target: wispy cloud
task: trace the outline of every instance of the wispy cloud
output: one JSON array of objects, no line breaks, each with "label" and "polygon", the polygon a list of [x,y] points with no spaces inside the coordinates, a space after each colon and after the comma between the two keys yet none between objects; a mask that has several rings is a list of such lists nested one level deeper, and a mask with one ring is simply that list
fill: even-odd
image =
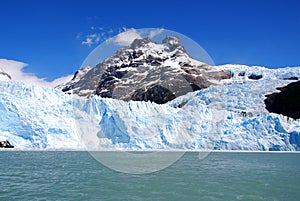
[{"label": "wispy cloud", "polygon": [[141,29],[142,30],[132,28],[128,29],[123,27],[122,29],[119,29],[119,33],[115,38],[111,39],[110,43],[111,42],[115,42],[114,43],[121,46],[125,46],[129,45],[136,39],[140,39],[146,37],[153,38],[158,35],[162,33],[164,30],[163,28],[159,29],[154,29],[150,31]]},{"label": "wispy cloud", "polygon": [[124,46],[130,45],[135,39],[141,39],[142,37],[141,38],[141,33],[139,33],[136,29],[130,28],[132,29],[123,28],[124,31],[118,34],[115,38],[113,42],[119,45]]},{"label": "wispy cloud", "polygon": [[110,27],[94,26],[90,26],[87,32],[81,32],[77,34],[76,39],[81,41],[81,44],[90,47],[94,45],[99,44],[111,38],[116,35],[115,40],[114,42],[119,45],[129,45],[133,40],[137,38],[141,38],[140,34],[136,29],[123,27],[114,28]]},{"label": "wispy cloud", "polygon": [[28,64],[22,62],[11,60],[4,59],[0,59],[0,69],[1,69],[5,72],[10,75],[13,81],[27,83],[33,83],[41,86],[54,87],[58,85],[59,84],[69,81],[73,76],[74,75],[69,75],[58,78],[50,82],[46,81],[45,78],[38,78],[35,74],[29,73],[25,73],[23,70],[24,67],[28,66]]},{"label": "wispy cloud", "polygon": [[89,26],[87,30],[84,31],[77,34],[76,39],[80,41],[82,45],[89,47],[93,46],[94,45],[100,44],[100,43],[105,41],[118,33],[118,29],[113,28],[109,26],[102,26],[101,19],[97,16],[91,16],[87,18]]},{"label": "wispy cloud", "polygon": [[157,29],[150,31],[149,36],[149,38],[153,38],[158,35],[162,33],[164,30],[162,27],[161,29]]},{"label": "wispy cloud", "polygon": [[91,26],[88,32],[88,34],[84,34],[83,32],[78,33],[76,37],[77,40],[81,40],[81,44],[87,46],[91,47],[93,45],[103,42],[108,39],[114,35],[116,31],[111,28],[106,28],[94,26]]},{"label": "wispy cloud", "polygon": [[[91,46],[105,41],[109,39],[109,41],[121,46],[125,46],[129,45],[136,39],[140,39],[147,36],[151,38],[153,38],[158,35],[162,33],[164,30],[163,28],[159,29],[154,29],[149,32],[142,30],[131,28],[121,27],[113,29],[114,28],[109,27],[105,28],[103,27],[91,26],[88,34],[84,34],[83,32],[78,33],[76,38],[81,41],[81,45]],[[111,38],[115,35],[117,35],[113,38]]]},{"label": "wispy cloud", "polygon": [[85,40],[83,41],[82,42],[83,45],[87,45],[90,46],[94,44],[98,44],[100,42],[101,38],[101,34],[95,33],[91,34],[85,36]]}]

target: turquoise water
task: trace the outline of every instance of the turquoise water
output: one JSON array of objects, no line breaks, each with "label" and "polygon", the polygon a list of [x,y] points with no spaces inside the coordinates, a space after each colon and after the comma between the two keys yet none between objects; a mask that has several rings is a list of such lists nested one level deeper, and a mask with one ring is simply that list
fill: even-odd
[{"label": "turquoise water", "polygon": [[134,175],[116,172],[102,165],[86,152],[34,152],[0,151],[0,200],[202,200],[206,201],[213,200],[281,200],[285,201],[294,200],[300,200],[300,153],[212,153],[203,160],[198,160],[198,153],[186,153],[183,157],[170,167],[154,173]]}]

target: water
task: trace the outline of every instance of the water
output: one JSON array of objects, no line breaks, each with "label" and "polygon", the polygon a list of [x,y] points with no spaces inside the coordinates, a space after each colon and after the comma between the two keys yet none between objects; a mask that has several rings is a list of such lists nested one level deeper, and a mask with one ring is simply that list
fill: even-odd
[{"label": "water", "polygon": [[300,153],[212,153],[203,160],[198,160],[198,153],[187,153],[178,161],[168,168],[157,172],[148,174],[134,175],[116,172],[102,165],[86,152],[34,152],[0,151],[0,200],[206,200],[281,200],[285,201],[294,200],[300,200]]}]

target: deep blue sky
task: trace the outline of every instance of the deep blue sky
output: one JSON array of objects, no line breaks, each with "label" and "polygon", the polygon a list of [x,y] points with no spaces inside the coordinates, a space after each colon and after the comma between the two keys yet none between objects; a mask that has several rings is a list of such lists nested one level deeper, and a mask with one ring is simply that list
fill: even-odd
[{"label": "deep blue sky", "polygon": [[[103,32],[107,36],[117,34],[117,30],[122,27],[133,28],[163,28],[173,30],[183,34],[198,42],[209,54],[216,64],[235,63],[250,65],[259,65],[269,67],[300,66],[300,1],[286,0],[237,0],[177,1],[164,1],[160,0],[144,1],[95,1],[87,0],[83,1],[51,0],[36,1],[28,0],[0,0],[0,58],[4,58],[21,61],[30,64],[25,70],[34,73],[40,77],[46,77],[50,80],[63,75],[74,73],[81,65],[85,58],[96,45],[88,46],[81,44],[84,35],[91,34],[96,31],[99,33]],[[103,29],[91,30],[92,26]],[[109,33],[110,29],[114,32]]]}]

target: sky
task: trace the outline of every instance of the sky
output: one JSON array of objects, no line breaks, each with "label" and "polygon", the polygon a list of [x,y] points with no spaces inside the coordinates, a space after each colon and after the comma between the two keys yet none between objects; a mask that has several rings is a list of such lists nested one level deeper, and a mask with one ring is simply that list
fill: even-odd
[{"label": "sky", "polygon": [[25,79],[45,85],[53,85],[57,83],[64,77],[72,74],[79,69],[90,52],[105,40],[122,32],[134,29],[149,28],[161,28],[175,31],[185,35],[195,41],[205,49],[216,65],[231,63],[235,64],[256,65],[272,68],[291,66],[300,66],[300,0],[228,0],[192,1],[188,0],[182,1],[156,0],[148,1],[134,0],[130,1],[66,0],[0,0],[0,68],[5,68]]}]

